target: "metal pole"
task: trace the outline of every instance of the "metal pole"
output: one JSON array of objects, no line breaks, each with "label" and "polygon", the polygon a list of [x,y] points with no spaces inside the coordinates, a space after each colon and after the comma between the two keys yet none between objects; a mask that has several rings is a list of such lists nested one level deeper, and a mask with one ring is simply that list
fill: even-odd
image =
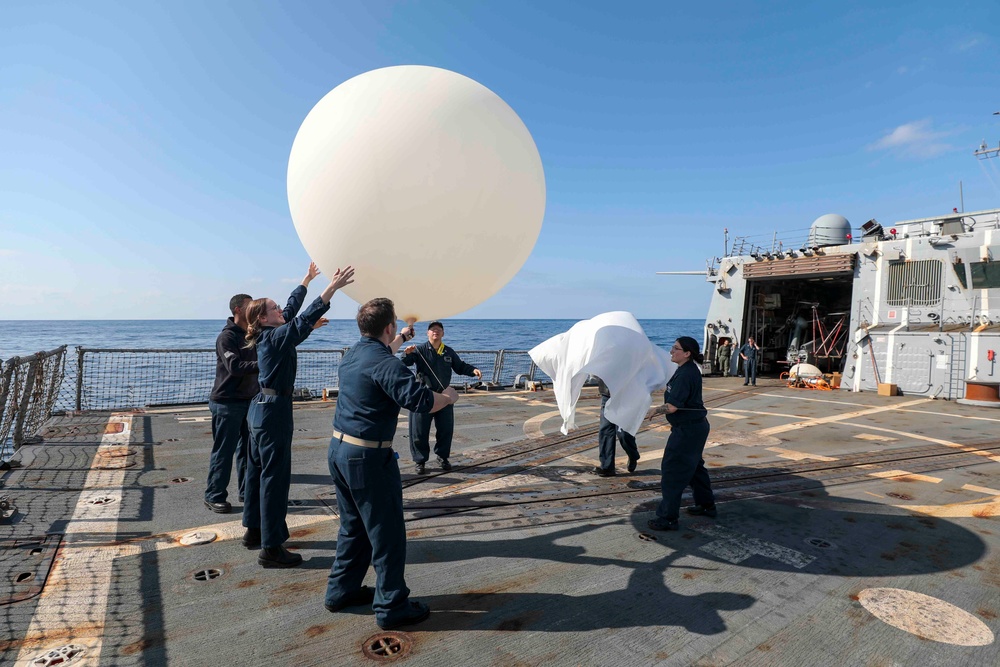
[{"label": "metal pole", "polygon": [[84,349],[77,345],[77,367],[76,390],[76,411],[78,412],[82,411],[82,395],[84,375]]},{"label": "metal pole", "polygon": [[963,185],[961,179],[959,184],[960,186],[960,210],[963,214],[964,212],[964,200]]}]

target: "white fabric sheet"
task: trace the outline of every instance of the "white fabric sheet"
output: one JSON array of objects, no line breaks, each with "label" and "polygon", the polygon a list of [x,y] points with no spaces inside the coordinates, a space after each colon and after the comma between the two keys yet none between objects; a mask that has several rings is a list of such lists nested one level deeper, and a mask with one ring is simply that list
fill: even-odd
[{"label": "white fabric sheet", "polygon": [[538,367],[553,379],[556,398],[563,424],[560,432],[564,434],[575,427],[575,407],[588,375],[596,375],[603,379],[612,394],[605,408],[606,417],[625,431],[634,435],[638,430],[650,406],[650,394],[657,390],[663,390],[676,369],[667,352],[650,342],[635,317],[626,311],[613,311],[576,323],[569,331],[553,337],[533,348],[529,354]]}]

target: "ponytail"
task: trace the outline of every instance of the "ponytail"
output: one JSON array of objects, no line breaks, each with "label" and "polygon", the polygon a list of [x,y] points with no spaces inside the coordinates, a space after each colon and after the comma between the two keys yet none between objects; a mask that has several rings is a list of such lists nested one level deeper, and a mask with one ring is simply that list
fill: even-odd
[{"label": "ponytail", "polygon": [[245,315],[248,322],[246,335],[245,337],[246,343],[245,348],[251,348],[255,346],[263,328],[260,322],[261,317],[265,316],[268,300],[265,298],[252,300],[245,310]]},{"label": "ponytail", "polygon": [[700,347],[698,343],[694,338],[687,336],[683,336],[677,339],[677,341],[683,351],[691,353],[691,359],[700,365],[704,362],[704,358],[700,351]]}]

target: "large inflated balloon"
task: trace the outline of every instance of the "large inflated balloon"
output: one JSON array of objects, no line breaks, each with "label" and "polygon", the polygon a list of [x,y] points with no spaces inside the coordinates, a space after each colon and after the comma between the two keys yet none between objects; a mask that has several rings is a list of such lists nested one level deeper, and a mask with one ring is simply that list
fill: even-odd
[{"label": "large inflated balloon", "polygon": [[502,99],[481,84],[454,72],[425,66],[397,66],[371,71],[346,81],[322,98],[306,117],[295,138],[290,155],[287,182],[289,205],[296,230],[307,252],[327,275],[349,263],[356,268],[356,283],[342,290],[360,303],[381,295],[394,299],[399,318],[439,319],[463,312],[497,293],[517,272],[529,256],[540,232],[545,206],[544,173],[538,151],[525,125]]}]

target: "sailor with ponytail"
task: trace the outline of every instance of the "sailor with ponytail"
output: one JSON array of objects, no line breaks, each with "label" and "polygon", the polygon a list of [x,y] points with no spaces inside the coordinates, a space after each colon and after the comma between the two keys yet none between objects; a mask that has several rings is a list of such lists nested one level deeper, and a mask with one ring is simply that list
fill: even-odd
[{"label": "sailor with ponytail", "polygon": [[256,299],[245,309],[248,322],[246,337],[247,345],[257,348],[260,392],[251,402],[248,415],[251,439],[246,475],[243,525],[247,528],[242,543],[248,548],[262,547],[257,561],[264,567],[294,567],[303,560],[299,554],[288,551],[283,545],[290,535],[285,521],[290,486],[291,446],[293,429],[292,398],[297,369],[296,347],[306,339],[312,331],[327,322],[322,316],[330,308],[330,299],[337,290],[353,282],[354,268],[337,269],[329,284],[301,315],[295,316],[303,305],[308,285],[320,272],[313,262],[302,282],[292,293],[283,310],[272,299]]},{"label": "sailor with ponytail", "polygon": [[649,419],[664,413],[671,427],[661,465],[661,489],[663,498],[656,512],[656,516],[647,523],[653,530],[677,530],[681,497],[685,488],[691,485],[695,505],[686,509],[689,514],[714,518],[717,513],[710,480],[702,457],[710,428],[702,397],[702,378],[700,369],[703,359],[698,343],[691,337],[683,336],[675,341],[670,351],[671,360],[679,366],[668,383],[664,398],[664,404],[650,411]]}]

